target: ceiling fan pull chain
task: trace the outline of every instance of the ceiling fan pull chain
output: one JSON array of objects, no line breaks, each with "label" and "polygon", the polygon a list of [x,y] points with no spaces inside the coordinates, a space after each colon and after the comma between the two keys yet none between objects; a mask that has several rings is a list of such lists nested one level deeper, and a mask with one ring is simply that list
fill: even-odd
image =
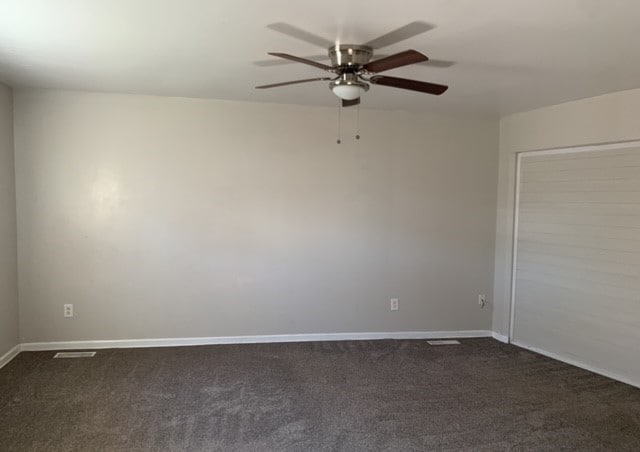
[{"label": "ceiling fan pull chain", "polygon": [[338,131],[338,135],[337,144],[341,144],[341,113],[342,107],[340,101],[338,104],[338,116],[337,114],[338,122],[337,127]]},{"label": "ceiling fan pull chain", "polygon": [[360,103],[358,103],[357,106],[356,126],[356,132],[355,139],[358,140],[360,139],[359,128],[359,117],[360,107]]}]

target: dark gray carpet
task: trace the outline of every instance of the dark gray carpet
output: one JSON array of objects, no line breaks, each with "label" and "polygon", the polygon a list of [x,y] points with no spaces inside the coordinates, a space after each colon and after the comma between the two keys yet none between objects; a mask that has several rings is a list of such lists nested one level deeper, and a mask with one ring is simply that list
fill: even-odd
[{"label": "dark gray carpet", "polygon": [[640,450],[640,390],[492,339],[462,340],[462,345],[433,347],[422,341],[401,340],[212,346],[98,351],[94,359],[54,360],[52,352],[25,352],[0,371],[0,450],[119,450],[326,451],[389,450]]}]

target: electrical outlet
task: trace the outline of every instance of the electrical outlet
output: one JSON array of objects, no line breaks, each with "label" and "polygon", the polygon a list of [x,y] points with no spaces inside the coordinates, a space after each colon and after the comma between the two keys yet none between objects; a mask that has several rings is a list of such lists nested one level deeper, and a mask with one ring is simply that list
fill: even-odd
[{"label": "electrical outlet", "polygon": [[393,311],[397,311],[399,308],[399,299],[395,298],[391,298],[393,299],[390,299],[390,310]]},{"label": "electrical outlet", "polygon": [[74,316],[73,309],[73,304],[64,304],[64,308],[63,306],[64,312],[64,317],[72,317]]},{"label": "electrical outlet", "polygon": [[481,294],[479,295],[478,296],[478,305],[482,308],[484,308],[486,304],[486,295]]}]

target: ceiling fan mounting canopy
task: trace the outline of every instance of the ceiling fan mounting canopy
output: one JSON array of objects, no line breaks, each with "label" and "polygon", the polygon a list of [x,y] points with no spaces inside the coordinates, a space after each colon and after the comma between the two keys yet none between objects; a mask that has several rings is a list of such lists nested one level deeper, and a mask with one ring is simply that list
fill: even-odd
[{"label": "ceiling fan mounting canopy", "polygon": [[[420,22],[414,22],[363,45],[347,44],[339,44],[331,45],[328,49],[328,55],[331,62],[331,66],[310,59],[298,57],[290,54],[270,52],[269,55],[305,64],[336,74],[336,77],[323,77],[264,85],[255,88],[262,89],[309,82],[326,80],[330,81],[329,87],[335,95],[342,99],[342,106],[346,107],[359,104],[361,94],[369,90],[369,83],[415,91],[435,95],[439,95],[447,90],[448,86],[414,80],[378,75],[377,73],[429,60],[427,56],[414,50],[408,50],[371,61],[374,54],[374,48],[388,45],[432,28],[428,24]],[[310,42],[324,42],[320,38],[291,26],[280,24],[276,30]]]}]

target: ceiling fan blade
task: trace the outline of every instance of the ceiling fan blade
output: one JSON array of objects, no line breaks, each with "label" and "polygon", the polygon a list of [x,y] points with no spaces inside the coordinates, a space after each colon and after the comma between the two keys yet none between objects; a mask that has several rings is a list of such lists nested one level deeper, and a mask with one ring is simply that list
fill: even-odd
[{"label": "ceiling fan blade", "polygon": [[[456,64],[456,62],[448,60],[444,60],[429,58],[428,60],[417,63],[422,66],[425,66],[437,68],[447,68],[452,66]],[[381,59],[389,56],[385,54],[376,54],[377,59]],[[273,61],[272,59],[268,61]]]},{"label": "ceiling fan blade", "polygon": [[334,42],[316,35],[307,31],[303,30],[289,24],[280,22],[267,25],[267,28],[284,34],[306,42],[326,49],[335,45]]},{"label": "ceiling fan blade", "polygon": [[268,55],[276,56],[282,58],[309,65],[328,71],[332,71],[333,69],[332,67],[318,62],[295,56],[283,53],[269,52]]},{"label": "ceiling fan blade", "polygon": [[[253,64],[257,66],[264,67],[276,66],[290,64],[294,62],[289,60],[283,59],[270,59],[266,60],[253,61]],[[329,55],[313,55],[309,56],[302,57],[307,60],[318,61],[325,61],[329,60]]]},{"label": "ceiling fan blade", "polygon": [[415,21],[368,42],[364,45],[377,49],[389,46],[396,43],[407,39],[435,28],[435,25],[420,21]]},{"label": "ceiling fan blade", "polygon": [[263,89],[283,86],[304,83],[318,81],[325,81],[332,80],[332,78],[328,77],[322,77],[318,78],[306,79],[300,80],[283,82],[272,84],[257,86],[254,88],[259,89]]},{"label": "ceiling fan blade", "polygon": [[350,100],[342,99],[342,107],[347,107],[354,106],[360,104],[360,98],[355,98],[357,99]]},{"label": "ceiling fan blade", "polygon": [[456,64],[454,61],[446,60],[432,59],[428,60],[418,64],[420,64],[431,67],[440,68],[447,68],[452,66]]},{"label": "ceiling fan blade", "polygon": [[445,92],[448,88],[448,86],[426,82],[401,78],[378,75],[375,75],[368,80],[373,84],[387,86],[420,92],[435,95],[439,95]]},{"label": "ceiling fan blade", "polygon": [[414,50],[407,50],[402,52],[373,61],[368,63],[363,66],[364,69],[370,72],[376,73],[404,66],[429,60],[428,57]]}]

